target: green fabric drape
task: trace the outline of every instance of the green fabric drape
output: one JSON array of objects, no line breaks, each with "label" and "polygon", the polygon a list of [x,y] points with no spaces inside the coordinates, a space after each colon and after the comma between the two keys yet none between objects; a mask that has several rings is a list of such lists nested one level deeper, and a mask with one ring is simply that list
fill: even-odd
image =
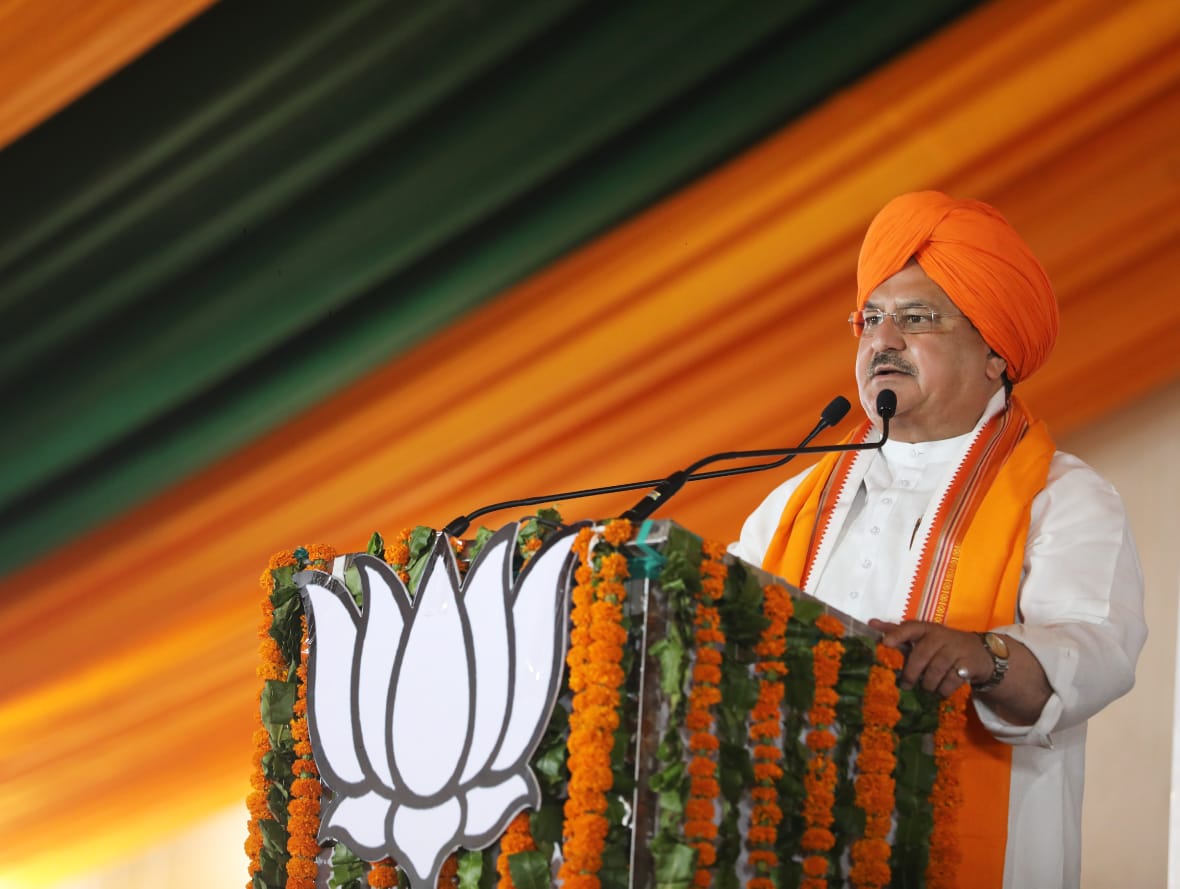
[{"label": "green fabric drape", "polygon": [[232,451],[447,324],[459,314],[729,157],[974,4],[960,0],[900,4],[795,2],[680,3],[480,2],[289,4],[225,0],[73,106],[0,153],[0,306],[8,323],[0,370],[9,433],[0,440],[0,545],[20,562],[111,516]]}]

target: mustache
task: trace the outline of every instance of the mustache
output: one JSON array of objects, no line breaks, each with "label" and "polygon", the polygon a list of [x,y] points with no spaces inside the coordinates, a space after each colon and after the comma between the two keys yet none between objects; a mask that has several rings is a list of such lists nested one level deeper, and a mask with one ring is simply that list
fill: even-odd
[{"label": "mustache", "polygon": [[916,375],[917,369],[910,363],[895,353],[887,352],[882,352],[873,356],[868,367],[868,373],[870,377],[876,374],[879,369],[884,367],[910,375]]}]

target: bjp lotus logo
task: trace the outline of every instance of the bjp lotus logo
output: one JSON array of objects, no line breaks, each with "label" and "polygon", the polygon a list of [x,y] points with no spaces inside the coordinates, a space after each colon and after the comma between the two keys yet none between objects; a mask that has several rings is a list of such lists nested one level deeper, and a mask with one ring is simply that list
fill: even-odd
[{"label": "bjp lotus logo", "polygon": [[333,794],[323,808],[320,840],[340,840],[368,861],[393,856],[416,887],[433,889],[446,856],[459,847],[479,849],[492,843],[521,809],[540,805],[540,788],[528,763],[545,730],[558,693],[565,652],[571,528],[550,539],[513,583],[512,560],[517,528],[511,525],[494,534],[460,583],[456,560],[444,537],[439,534],[413,600],[395,572],[379,559],[364,555],[354,557],[362,592],[360,608],[341,579],[317,570],[298,575],[311,615],[308,697],[309,730],[320,775]]}]

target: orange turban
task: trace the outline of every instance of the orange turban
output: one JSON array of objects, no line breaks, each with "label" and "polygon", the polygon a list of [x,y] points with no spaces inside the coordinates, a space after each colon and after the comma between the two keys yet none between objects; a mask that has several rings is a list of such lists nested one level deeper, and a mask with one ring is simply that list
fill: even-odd
[{"label": "orange turban", "polygon": [[1008,377],[1013,383],[1028,377],[1044,363],[1052,349],[1058,332],[1059,316],[1057,302],[1046,273],[1025,242],[999,212],[984,202],[954,199],[935,190],[904,194],[887,203],[870,224],[859,256],[857,307],[863,307],[871,292],[913,258],[979,330],[985,342],[1007,362]]}]

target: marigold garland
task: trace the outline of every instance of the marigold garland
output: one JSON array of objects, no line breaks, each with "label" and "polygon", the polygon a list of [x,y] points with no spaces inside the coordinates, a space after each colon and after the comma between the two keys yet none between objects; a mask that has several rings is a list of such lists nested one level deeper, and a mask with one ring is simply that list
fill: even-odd
[{"label": "marigold garland", "polygon": [[[620,690],[625,679],[621,664],[628,635],[623,623],[624,588],[621,581],[628,576],[627,561],[619,552],[609,552],[596,560],[590,550],[590,531],[584,528],[575,541],[574,548],[582,563],[575,576],[570,650],[567,657],[570,689],[573,693],[567,763],[570,776],[564,812],[562,863],[558,878],[567,889],[597,889],[608,827],[606,794],[612,786],[611,755],[619,719]],[[630,522],[616,520],[605,526],[602,539],[612,548],[631,538]]]},{"label": "marigold garland", "polygon": [[755,874],[747,883],[747,889],[775,889],[776,885],[771,876],[778,867],[779,861],[775,848],[778,826],[783,816],[778,800],[777,784],[783,773],[781,763],[782,705],[785,695],[784,680],[787,674],[787,666],[783,659],[785,654],[787,625],[793,613],[793,603],[785,588],[776,584],[768,584],[763,589],[762,611],[767,623],[754,650],[759,659],[755,667],[759,683],[759,696],[751,714],[749,737],[753,747],[753,769],[756,785],[751,791],[752,807],[747,837],[749,851],[748,862]]},{"label": "marigold garland", "polygon": [[408,584],[410,575],[408,570],[410,558],[409,542],[412,530],[404,527],[385,549],[385,561],[397,574],[404,584]]},{"label": "marigold garland", "polygon": [[705,889],[712,884],[712,867],[716,861],[717,815],[717,800],[720,795],[720,785],[717,779],[719,742],[714,728],[714,710],[721,700],[720,683],[725,637],[717,604],[722,598],[728,569],[724,562],[725,546],[715,542],[702,542],[701,585],[695,605],[693,642],[695,659],[685,721],[689,736],[689,795],[685,808],[684,840],[697,851],[697,869],[692,880],[695,886]]},{"label": "marigold garland", "polygon": [[263,758],[270,750],[270,737],[263,724],[261,714],[261,701],[267,680],[281,680],[286,678],[288,666],[270,632],[273,621],[274,608],[272,598],[276,586],[272,571],[285,567],[295,565],[296,561],[289,551],[273,554],[258,581],[263,594],[261,605],[262,616],[258,628],[260,662],[257,671],[260,683],[253,741],[252,770],[250,780],[252,790],[246,799],[249,816],[245,849],[249,859],[248,865],[249,887],[261,867],[261,853],[263,846],[261,822],[272,818],[268,804],[268,797],[271,784],[263,774]]},{"label": "marigold garland", "polygon": [[963,794],[960,779],[960,770],[966,725],[966,703],[970,693],[970,686],[964,685],[940,703],[938,727],[934,735],[934,753],[937,775],[930,796],[934,822],[930,838],[930,850],[926,876],[927,889],[953,889],[957,884],[958,868],[962,855],[957,836],[958,816],[963,800]]},{"label": "marigold garland", "polygon": [[859,773],[855,783],[856,804],[865,814],[865,828],[863,836],[852,844],[850,878],[857,889],[881,889],[889,884],[891,877],[890,858],[892,849],[888,841],[895,803],[896,736],[894,730],[900,718],[897,672],[905,664],[901,652],[878,643],[876,647],[876,664],[871,667],[862,703],[863,726],[857,763]]},{"label": "marigold garland", "polygon": [[537,847],[530,829],[530,813],[526,810],[515,816],[509,824],[500,840],[500,850],[497,862],[497,871],[500,877],[497,889],[516,889],[512,878],[509,860],[512,855],[522,852],[535,851]]},{"label": "marigold garland", "polygon": [[[600,544],[591,553],[592,531],[584,528],[572,546],[579,559],[573,603],[568,682],[573,699],[568,746],[569,774],[559,883],[572,889],[597,889],[608,831],[607,800],[613,784],[611,755],[620,721],[623,652],[629,641],[623,614],[627,560],[616,550],[633,536],[630,524],[616,520],[601,530]],[[701,588],[693,607],[691,678],[686,703],[688,798],[684,804],[683,838],[697,853],[694,887],[711,887],[718,862],[719,739],[716,730],[725,637],[718,605],[724,594],[727,570],[723,545],[705,542],[700,567]],[[746,889],[774,889],[779,860],[780,790],[788,626],[796,605],[782,586],[764,586],[761,607],[766,623],[755,649],[758,697],[748,727],[754,783],[745,840],[750,871]],[[878,646],[861,704],[863,725],[857,756],[856,805],[865,813],[865,833],[850,845],[848,880],[859,889],[883,889],[891,881],[889,836],[896,802],[898,695],[896,675],[903,662],[899,652]],[[284,756],[295,754],[283,825],[288,831],[286,889],[314,889],[322,786],[312,757],[307,725],[306,617],[297,670],[286,662],[271,632],[274,617],[275,569],[330,561],[336,554],[327,546],[274,555],[260,582],[264,594],[259,629],[260,681],[297,679],[297,696]],[[832,759],[838,738],[836,687],[844,654],[844,625],[832,615],[820,615],[812,624],[822,637],[813,645],[814,697],[803,741],[811,756],[803,776],[802,819],[802,889],[824,889],[837,879],[833,807],[840,765]],[[931,889],[954,886],[961,854],[955,824],[962,799],[959,772],[965,724],[965,691],[943,702],[934,741],[937,776],[930,798],[934,813],[926,880]],[[263,842],[263,821],[277,819],[266,804],[273,791],[261,768],[272,743],[259,711],[255,727],[247,841],[251,884],[272,852]],[[498,861],[499,889],[513,889],[510,856],[536,849],[526,811],[512,820],[502,837]],[[408,585],[411,531],[405,528],[385,549],[382,556]],[[399,885],[397,863],[387,858],[368,867],[367,882],[375,889]],[[440,870],[439,889],[457,884],[458,857],[451,855]],[[521,540],[521,555],[526,562],[542,545],[538,535]]]},{"label": "marigold garland", "polygon": [[292,856],[287,867],[288,877],[285,889],[315,889],[318,867],[316,859],[321,847],[316,839],[320,824],[320,806],[321,788],[310,742],[307,718],[307,617],[303,614],[301,621],[300,665],[297,669],[298,688],[291,728],[296,759],[292,767],[294,778],[291,789],[291,799],[288,805],[288,851]]},{"label": "marigold garland", "polygon": [[833,729],[836,722],[836,705],[840,698],[835,689],[845,648],[839,638],[844,634],[844,626],[838,619],[826,614],[816,619],[815,626],[824,635],[813,645],[813,657],[815,688],[813,704],[807,717],[811,728],[806,737],[806,743],[812,754],[804,780],[805,793],[804,816],[806,827],[800,844],[805,854],[802,865],[805,878],[800,885],[801,889],[826,889],[830,863],[829,854],[835,845],[835,837],[831,830],[838,770],[829,753],[836,743],[836,735]]}]

